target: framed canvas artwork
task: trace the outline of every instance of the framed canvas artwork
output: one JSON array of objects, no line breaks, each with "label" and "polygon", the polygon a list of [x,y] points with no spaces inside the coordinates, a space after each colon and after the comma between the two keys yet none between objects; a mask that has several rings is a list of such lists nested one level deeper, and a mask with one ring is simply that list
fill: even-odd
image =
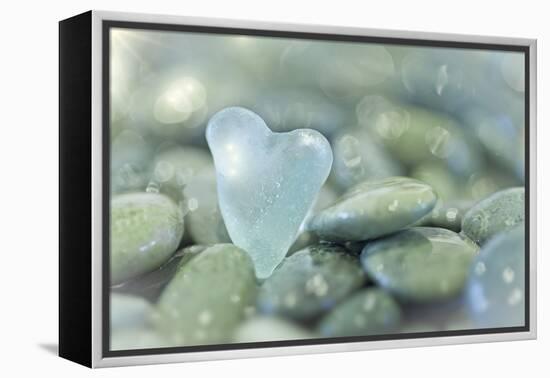
[{"label": "framed canvas artwork", "polygon": [[536,40],[456,35],[91,11],[60,22],[60,356],[95,367],[522,339],[536,337],[535,158]]}]

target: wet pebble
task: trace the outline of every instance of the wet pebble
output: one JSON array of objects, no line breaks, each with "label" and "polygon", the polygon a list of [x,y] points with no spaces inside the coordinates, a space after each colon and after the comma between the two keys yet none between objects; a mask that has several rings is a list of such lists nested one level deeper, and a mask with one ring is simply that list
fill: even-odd
[{"label": "wet pebble", "polygon": [[476,325],[480,327],[504,327],[523,326],[525,321],[525,232],[523,227],[519,226],[514,229],[503,232],[488,241],[483,247],[471,266],[467,294],[470,313]]},{"label": "wet pebble", "polygon": [[319,244],[314,246],[310,246],[287,257],[283,261],[270,277],[263,282],[259,292],[257,305],[259,312],[268,315],[279,315],[298,320],[305,320],[316,316],[330,309],[365,282],[366,278],[359,263],[358,259],[341,246],[325,244]]},{"label": "wet pebble", "polygon": [[464,287],[470,265],[478,250],[477,246],[470,240],[452,231],[439,228],[417,227],[404,230],[384,238],[367,243],[362,252],[361,259],[364,268],[370,277],[380,286],[395,294],[398,298],[406,302],[424,302],[437,301],[453,297],[461,293]]},{"label": "wet pebble", "polygon": [[457,232],[461,231],[462,220],[465,214],[472,206],[472,201],[466,200],[461,200],[441,201],[440,199],[432,211],[415,224],[415,226],[426,226],[444,228]]},{"label": "wet pebble", "polygon": [[319,332],[323,337],[336,337],[359,336],[391,333],[398,329],[401,318],[401,311],[397,302],[393,299],[391,295],[380,289],[374,288],[369,288],[355,294],[338,306],[322,319],[318,326]]},{"label": "wet pebble", "polygon": [[163,195],[151,193],[129,193],[112,197],[111,205],[111,246],[110,257],[111,283],[115,284],[157,268],[168,259],[176,249],[182,237],[184,227],[182,214],[178,206],[170,199]]},{"label": "wet pebble", "polygon": [[200,244],[206,244],[227,243],[231,241],[224,222],[218,203],[218,199],[215,172],[206,172],[196,177],[193,181],[187,185],[183,191],[187,208],[186,225],[189,235],[193,242]]},{"label": "wet pebble", "polygon": [[513,228],[524,221],[525,215],[525,189],[520,187],[503,190],[493,194],[474,205],[464,216],[462,223],[462,232],[471,239],[480,244],[484,243],[493,236],[502,231]]},{"label": "wet pebble", "polygon": [[111,329],[116,330],[124,328],[130,328],[143,326],[148,323],[152,308],[151,304],[143,298],[137,296],[120,294],[116,293],[111,293],[110,300],[110,315]]},{"label": "wet pebble", "polygon": [[246,309],[254,303],[256,292],[256,283],[253,264],[247,253],[241,249],[231,244],[218,244],[208,248],[186,261],[181,262],[178,271],[162,293],[153,316],[153,321],[157,329],[172,343],[176,345],[186,345],[217,344],[227,342],[244,317]]},{"label": "wet pebble", "polygon": [[379,237],[394,232],[411,225],[430,212],[436,204],[437,196],[430,186],[419,181],[403,177],[393,177],[381,180],[363,182],[351,188],[331,206],[323,210],[312,218],[308,226],[309,230],[315,231],[321,239],[338,242],[367,240]]}]

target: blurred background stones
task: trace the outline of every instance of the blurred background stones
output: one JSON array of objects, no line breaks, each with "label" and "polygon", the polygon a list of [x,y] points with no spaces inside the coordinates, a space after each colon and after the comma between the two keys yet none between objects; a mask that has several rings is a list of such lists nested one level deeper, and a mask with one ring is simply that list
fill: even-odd
[{"label": "blurred background stones", "polygon": [[[524,63],[521,54],[509,52],[226,35],[115,29],[111,37],[111,111],[110,115],[112,242],[111,348],[116,350],[238,342],[274,341],[346,336],[433,332],[522,325],[524,303],[525,132]],[[256,280],[247,253],[232,246],[219,208],[214,164],[204,134],[211,115],[229,106],[244,106],[259,115],[275,133],[304,128],[316,129],[330,141],[334,158],[331,172],[283,261],[268,279]]]}]

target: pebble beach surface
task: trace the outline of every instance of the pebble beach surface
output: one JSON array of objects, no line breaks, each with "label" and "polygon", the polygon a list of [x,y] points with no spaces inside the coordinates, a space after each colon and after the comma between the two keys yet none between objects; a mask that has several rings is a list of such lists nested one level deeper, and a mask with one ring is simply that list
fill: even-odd
[{"label": "pebble beach surface", "polygon": [[524,322],[525,288],[525,245],[524,94],[518,80],[524,66],[510,66],[506,53],[375,44],[359,44],[237,36],[114,30],[112,38],[110,238],[110,347],[117,350],[348,337],[364,337],[485,328],[521,326]]}]

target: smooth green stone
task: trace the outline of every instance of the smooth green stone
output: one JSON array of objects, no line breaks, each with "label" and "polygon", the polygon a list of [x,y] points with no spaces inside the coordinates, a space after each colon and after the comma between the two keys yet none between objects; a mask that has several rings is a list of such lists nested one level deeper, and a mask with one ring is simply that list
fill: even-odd
[{"label": "smooth green stone", "polygon": [[376,142],[367,131],[361,128],[354,128],[341,133],[334,139],[333,146],[334,160],[330,178],[340,190],[346,190],[353,186],[366,180],[374,180],[401,175],[403,171],[402,167],[395,161],[392,158],[382,145]]},{"label": "smooth green stone", "polygon": [[468,307],[475,324],[480,327],[487,328],[524,326],[525,322],[525,273],[526,269],[525,254],[525,240],[526,236],[524,227],[521,225],[511,230],[507,230],[490,239],[483,247],[471,266],[467,293]]},{"label": "smooth green stone", "polygon": [[411,177],[426,183],[432,187],[440,200],[448,201],[463,197],[463,188],[458,181],[456,177],[451,173],[447,167],[440,163],[431,162],[417,166],[411,173]]},{"label": "smooth green stone", "polygon": [[322,240],[342,242],[349,241],[358,241],[372,239],[397,231],[413,224],[432,210],[436,203],[437,196],[430,186],[419,181],[403,177],[394,177],[380,180],[363,182],[351,188],[331,206],[323,210],[312,218],[308,226],[309,230],[315,231]]},{"label": "smooth green stone", "polygon": [[173,345],[192,345],[225,343],[230,339],[234,331],[243,318],[247,307],[253,305],[256,295],[256,282],[253,264],[247,253],[241,249],[231,244],[218,244],[204,250],[189,260],[181,263],[178,271],[162,293],[157,305],[153,320],[156,327]]},{"label": "smooth green stone", "polygon": [[444,228],[457,232],[460,232],[462,225],[462,220],[467,211],[472,207],[472,201],[464,200],[442,201],[440,199],[432,211],[415,224],[415,226],[424,226]]},{"label": "smooth green stone", "polygon": [[366,277],[360,266],[358,259],[341,246],[325,244],[318,244],[299,251],[284,259],[269,278],[263,282],[259,292],[257,305],[259,312],[268,315],[279,315],[298,320],[305,320],[316,316],[332,308],[349,294],[364,284]]},{"label": "smooth green stone", "polygon": [[146,325],[148,322],[151,314],[152,308],[151,304],[143,298],[137,296],[120,294],[116,293],[111,293],[110,298],[110,313],[111,331],[125,328],[140,327]]},{"label": "smooth green stone", "polygon": [[185,263],[208,247],[204,245],[192,245],[184,248],[176,252],[164,263],[158,269],[133,278],[112,287],[112,289],[118,293],[129,294],[143,297],[152,302],[156,302],[162,290],[175,274],[181,264]]},{"label": "smooth green stone", "polygon": [[366,289],[357,293],[339,305],[322,319],[318,326],[319,333],[325,337],[337,337],[356,336],[391,333],[394,332],[399,326],[401,318],[401,311],[399,306],[393,298],[383,290],[375,288],[376,289]]},{"label": "smooth green stone", "polygon": [[490,238],[500,232],[513,228],[524,221],[525,215],[525,191],[523,187],[517,187],[500,191],[482,200],[475,205],[466,213],[462,222],[462,232],[471,239],[479,244],[483,244]]},{"label": "smooth green stone", "polygon": [[184,227],[182,214],[178,206],[170,199],[163,195],[151,193],[129,193],[113,197],[111,201],[111,250],[110,254],[111,260],[111,284],[115,284],[157,268],[168,259],[177,248],[182,237]]},{"label": "smooth green stone", "polygon": [[261,316],[257,316],[243,322],[237,329],[233,337],[233,341],[238,343],[253,342],[267,342],[274,341],[297,340],[308,340],[317,336],[313,333],[299,325],[280,318]]},{"label": "smooth green stone", "polygon": [[143,328],[129,328],[111,332],[111,341],[110,342],[111,346],[111,350],[125,350],[138,349],[161,348],[175,346],[170,344],[163,336],[151,329]]},{"label": "smooth green stone", "polygon": [[361,259],[364,268],[370,277],[380,286],[388,290],[404,301],[419,302],[438,301],[456,296],[463,290],[470,265],[478,250],[477,246],[470,240],[454,232],[439,228],[417,227],[404,230],[390,236],[367,243],[362,252]]},{"label": "smooth green stone", "polygon": [[188,212],[186,216],[186,228],[190,237],[194,243],[203,244],[231,243],[218,203],[215,172],[198,175],[192,182],[187,185],[183,191]]},{"label": "smooth green stone", "polygon": [[177,203],[183,199],[183,190],[185,186],[193,182],[197,176],[205,172],[213,172],[214,168],[211,155],[206,149],[190,146],[176,146],[166,147],[154,157],[152,180],[159,185],[160,191],[174,199]]}]

